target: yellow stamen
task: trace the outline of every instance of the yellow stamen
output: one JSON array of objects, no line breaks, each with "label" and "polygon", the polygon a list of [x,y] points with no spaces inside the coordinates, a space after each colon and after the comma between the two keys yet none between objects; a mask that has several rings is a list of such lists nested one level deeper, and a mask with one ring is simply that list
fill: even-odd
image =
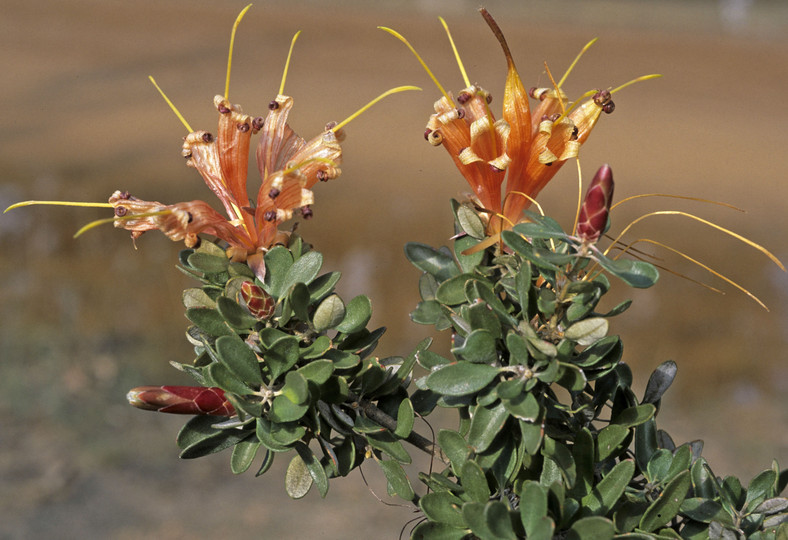
[{"label": "yellow stamen", "polygon": [[579,159],[575,161],[577,162],[578,179],[578,197],[575,218],[573,226],[571,230],[576,232],[579,220],[579,216],[582,204],[583,194],[583,187],[582,178],[581,167]]},{"label": "yellow stamen", "polygon": [[242,19],[246,13],[252,6],[252,4],[248,4],[238,15],[233,25],[231,32],[231,37],[228,57],[226,79],[224,98],[229,100],[229,89],[231,69],[233,51],[235,38],[237,29]]},{"label": "yellow stamen", "polygon": [[738,289],[751,298],[767,311],[769,311],[768,307],[758,298],[748,290],[742,286],[706,265],[689,256],[682,252],[664,244],[647,238],[643,238],[635,241],[630,246],[638,242],[647,242],[659,246],[679,255],[680,256],[693,263]]},{"label": "yellow stamen", "polygon": [[485,239],[477,244],[461,252],[462,255],[471,255],[487,248],[499,241],[500,237],[500,232],[490,236]]},{"label": "yellow stamen", "polygon": [[297,39],[302,31],[298,30],[292,39],[285,66],[278,94],[280,95],[284,95],[284,88],[287,75],[289,67],[291,56]]},{"label": "yellow stamen", "polygon": [[326,164],[333,167],[337,164],[330,159],[318,157],[314,157],[302,161],[287,168],[282,171],[282,175],[286,176],[296,171],[302,167],[308,164],[318,162]]},{"label": "yellow stamen", "polygon": [[[510,195],[515,194],[520,195],[528,200],[537,207],[538,211],[539,211],[540,215],[545,216],[545,214],[542,207],[535,199],[523,192],[517,191],[511,191],[506,194],[506,198],[507,200]],[[507,201],[505,200],[504,203]]]},{"label": "yellow stamen", "polygon": [[563,85],[573,69],[579,61],[583,55],[599,38],[594,38],[585,45],[581,50],[567,69],[562,77],[559,81],[557,85],[559,89]]},{"label": "yellow stamen", "polygon": [[77,238],[85,232],[91,229],[107,223],[113,223],[119,220],[129,220],[171,214],[173,210],[165,210],[153,212],[134,214],[128,214],[124,216],[118,216],[92,221],[81,228],[74,234],[73,238]]},{"label": "yellow stamen", "polygon": [[555,121],[556,125],[562,118],[568,114],[565,107],[564,101],[561,96],[561,92],[560,87],[556,82],[553,77],[548,65],[547,62],[544,62],[544,66],[547,74],[556,92],[557,98],[559,102],[562,112],[561,118]]},{"label": "yellow stamen", "polygon": [[452,47],[457,63],[462,75],[466,87],[470,87],[471,85],[455,44],[447,24],[443,18],[439,17],[440,22],[443,26]]},{"label": "yellow stamen", "polygon": [[662,74],[650,74],[648,75],[641,76],[628,82],[623,84],[616,88],[610,91],[611,95],[626,87],[636,83],[644,81],[662,77]]},{"label": "yellow stamen", "polygon": [[396,31],[388,27],[378,26],[378,28],[392,35],[396,38],[403,42],[414,55],[444,97],[453,104],[453,101],[451,97],[439,82],[422,58],[415,50],[405,37]]},{"label": "yellow stamen", "polygon": [[[614,244],[618,243],[623,235],[633,226],[640,221],[650,216],[663,215],[679,215],[693,219],[718,230],[754,248],[764,254],[782,270],[786,271],[785,267],[772,253],[762,246],[728,229],[689,213],[678,211],[673,211],[666,210],[662,211],[657,211],[648,213],[634,220],[624,228],[617,238],[614,240]],[[604,253],[606,256],[612,246],[606,249]]]},{"label": "yellow stamen", "polygon": [[149,76],[149,79],[178,118],[186,128],[189,133],[193,132],[192,128],[172,102],[166,95],[156,82],[152,76]]},{"label": "yellow stamen", "polygon": [[84,207],[112,208],[114,206],[110,203],[88,202],[55,201],[30,200],[16,203],[5,209],[3,213],[5,213],[16,208],[35,205],[52,205],[61,206]]},{"label": "yellow stamen", "polygon": [[618,206],[635,199],[647,197],[663,197],[686,200],[722,206],[728,208],[741,212],[745,212],[746,211],[733,205],[719,201],[687,196],[683,196],[670,194],[654,193],[647,194],[641,194],[628,197],[612,205],[610,209],[611,211]]},{"label": "yellow stamen", "polygon": [[379,101],[392,94],[412,90],[421,90],[421,88],[414,86],[401,86],[399,87],[393,88],[383,93],[362,107],[347,118],[332,128],[331,131],[335,132],[339,130]]}]

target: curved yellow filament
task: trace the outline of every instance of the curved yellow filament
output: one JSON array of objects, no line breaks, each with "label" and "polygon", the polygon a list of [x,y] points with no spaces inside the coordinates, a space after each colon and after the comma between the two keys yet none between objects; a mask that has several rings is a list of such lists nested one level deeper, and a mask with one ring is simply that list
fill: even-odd
[{"label": "curved yellow filament", "polygon": [[557,85],[559,89],[563,85],[570,74],[580,59],[591,46],[594,45],[598,38],[594,38],[586,44],[581,50],[567,69],[562,77],[559,81]]},{"label": "curved yellow filament", "polygon": [[439,19],[447,35],[455,56],[456,60],[464,81],[466,87],[472,86],[468,77],[465,69],[447,24],[443,18],[439,16]]},{"label": "curved yellow filament", "polygon": [[640,76],[619,86],[614,89],[610,90],[610,93],[613,94],[626,87],[636,83],[644,81],[662,77],[662,74],[650,74],[648,75]]},{"label": "curved yellow filament", "polygon": [[399,86],[391,89],[383,93],[362,107],[331,129],[332,132],[336,132],[346,125],[351,121],[359,116],[375,104],[384,98],[392,94],[405,91],[414,90],[421,90],[421,88],[414,86]]},{"label": "curved yellow filament", "polygon": [[224,98],[229,100],[229,89],[231,69],[233,51],[235,38],[237,29],[242,19],[246,13],[252,6],[252,4],[248,4],[238,15],[233,25],[231,32],[231,36],[228,57],[226,79]]},{"label": "curved yellow filament", "polygon": [[51,205],[60,206],[83,207],[113,208],[113,205],[109,203],[89,202],[54,201],[30,200],[28,201],[24,201],[13,204],[4,210],[3,214],[15,208],[36,205]]},{"label": "curved yellow filament", "polygon": [[166,95],[156,82],[152,76],[149,76],[149,79],[154,86],[159,92],[171,109],[186,128],[189,133],[193,132],[192,128],[172,102]]},{"label": "curved yellow filament", "polygon": [[292,39],[283,73],[279,90],[278,95],[284,95],[284,88],[288,71],[292,53],[297,39],[302,31],[298,30],[295,34]]},{"label": "curved yellow filament", "polygon": [[[642,220],[648,217],[660,215],[677,215],[690,218],[720,231],[752,247],[765,255],[782,270],[786,271],[785,266],[772,253],[762,246],[732,231],[714,223],[689,213],[680,211],[668,210],[651,212],[639,217],[628,224],[616,238],[613,243],[614,244],[618,243],[622,237],[629,229]],[[605,255],[611,250],[612,244],[602,253]]]},{"label": "curved yellow filament", "polygon": [[625,203],[636,199],[648,197],[662,197],[694,201],[697,202],[721,206],[741,212],[745,212],[745,210],[730,204],[718,201],[694,197],[669,194],[655,193],[650,193],[646,194],[641,194],[628,197],[612,205],[610,209],[611,211],[618,206]]},{"label": "curved yellow filament", "polygon": [[382,30],[390,34],[405,44],[414,55],[443,96],[450,102],[454,103],[451,97],[439,82],[435,76],[421,57],[407,40],[398,32],[388,27],[378,26],[377,28]]},{"label": "curved yellow filament", "polygon": [[153,212],[134,214],[128,214],[125,216],[117,216],[93,221],[85,225],[74,234],[73,238],[77,238],[84,233],[89,230],[104,224],[111,223],[120,220],[129,220],[155,216],[172,214],[172,210],[167,209],[167,210]]}]

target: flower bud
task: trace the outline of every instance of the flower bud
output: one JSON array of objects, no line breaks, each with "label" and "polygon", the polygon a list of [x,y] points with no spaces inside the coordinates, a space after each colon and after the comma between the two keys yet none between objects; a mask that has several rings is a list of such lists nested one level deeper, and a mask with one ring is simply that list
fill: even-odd
[{"label": "flower bud", "polygon": [[244,303],[252,316],[260,320],[267,319],[273,315],[275,307],[275,300],[260,287],[251,281],[246,281],[242,283],[240,293]]},{"label": "flower bud", "polygon": [[613,195],[614,185],[612,171],[608,164],[603,164],[596,173],[588,189],[579,213],[576,234],[584,243],[595,243],[606,228],[609,210]]},{"label": "flower bud", "polygon": [[130,390],[127,394],[127,399],[132,406],[142,409],[177,414],[233,416],[235,411],[231,403],[225,398],[224,391],[219,388],[209,387],[173,386],[142,386]]}]

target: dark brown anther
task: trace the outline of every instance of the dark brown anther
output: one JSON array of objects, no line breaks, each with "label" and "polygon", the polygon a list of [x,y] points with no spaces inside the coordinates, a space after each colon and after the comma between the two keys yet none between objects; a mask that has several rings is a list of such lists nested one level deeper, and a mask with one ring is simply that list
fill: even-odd
[{"label": "dark brown anther", "polygon": [[130,193],[127,191],[125,191],[120,194],[120,198],[126,200],[130,199],[131,197]]},{"label": "dark brown anther", "polygon": [[560,118],[561,114],[559,113],[552,113],[554,114],[550,115],[549,120],[552,122],[554,122]]},{"label": "dark brown anther", "polygon": [[245,133],[249,131],[251,127],[248,123],[238,123],[236,127],[241,133]]},{"label": "dark brown anther", "polygon": [[505,169],[501,169],[491,164],[489,166],[492,172],[497,173],[504,172]]},{"label": "dark brown anther", "polygon": [[604,104],[602,107],[603,112],[607,114],[611,114],[615,109],[615,103],[611,100]]},{"label": "dark brown anther", "polygon": [[313,212],[311,208],[307,205],[301,207],[301,213],[304,218],[305,219],[309,219],[313,217]]},{"label": "dark brown anther", "polygon": [[269,192],[268,196],[272,200],[276,198],[281,194],[280,190],[276,188],[272,188]]},{"label": "dark brown anther", "polygon": [[461,108],[457,108],[456,111],[457,111],[458,119],[461,119],[465,117],[465,110]]},{"label": "dark brown anther", "polygon": [[579,132],[579,129],[575,126],[572,131],[571,135],[570,136],[570,140],[577,140]]},{"label": "dark brown anther", "polygon": [[428,128],[427,128],[424,133],[424,136],[425,140],[429,141],[430,134],[434,131]]},{"label": "dark brown anther", "polygon": [[272,222],[276,220],[277,212],[274,210],[269,210],[264,213],[263,218],[264,220],[268,222]]},{"label": "dark brown anther", "polygon": [[279,108],[279,103],[275,100],[273,100],[269,103],[268,107],[271,111],[275,110]]},{"label": "dark brown anther", "polygon": [[227,114],[231,112],[231,109],[224,105],[225,104],[220,104],[217,108],[220,113],[223,114]]},{"label": "dark brown anther", "polygon": [[192,223],[194,218],[191,212],[187,212],[187,217],[188,215],[187,222],[188,223]]},{"label": "dark brown anther", "polygon": [[425,133],[425,135],[428,135],[427,139],[430,144],[434,146],[438,146],[442,144],[443,138],[442,134],[439,130],[435,130],[428,133]]},{"label": "dark brown anther", "polygon": [[261,130],[264,124],[264,118],[260,116],[253,118],[252,125],[252,127],[255,132]]},{"label": "dark brown anther", "polygon": [[328,122],[325,126],[325,131],[329,131],[333,129],[338,123],[335,121],[330,121],[332,122]]},{"label": "dark brown anther", "polygon": [[210,133],[207,132],[203,134],[202,137],[203,142],[208,143],[214,142],[213,141],[213,135]]},{"label": "dark brown anther", "polygon": [[537,96],[536,93],[537,87],[532,87],[528,90],[528,94],[531,98],[536,99],[540,99],[540,96]]},{"label": "dark brown anther", "polygon": [[472,97],[472,96],[469,92],[465,91],[461,91],[457,96],[457,100],[459,104],[463,105],[469,101]]},{"label": "dark brown anther", "polygon": [[489,104],[492,102],[492,98],[493,99],[491,94],[487,94],[485,98],[487,104]]},{"label": "dark brown anther", "polygon": [[114,210],[114,213],[116,217],[122,217],[128,214],[128,209],[125,207],[121,206],[117,206]]},{"label": "dark brown anther", "polygon": [[329,180],[329,176],[327,172],[323,169],[321,169],[316,172],[316,177],[319,181],[324,182],[325,182]]}]

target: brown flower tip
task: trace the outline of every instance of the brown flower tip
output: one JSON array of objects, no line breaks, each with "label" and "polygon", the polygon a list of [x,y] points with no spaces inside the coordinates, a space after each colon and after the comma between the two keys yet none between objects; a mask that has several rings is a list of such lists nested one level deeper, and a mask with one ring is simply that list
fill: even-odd
[{"label": "brown flower tip", "polygon": [[219,388],[212,388],[184,386],[142,386],[130,390],[127,394],[127,399],[132,406],[142,409],[177,414],[233,416],[235,412],[234,407],[225,399],[224,391]]},{"label": "brown flower tip", "polygon": [[612,171],[608,164],[603,164],[595,175],[588,189],[579,214],[576,235],[585,243],[595,243],[604,231],[606,227],[614,190],[614,185]]}]

